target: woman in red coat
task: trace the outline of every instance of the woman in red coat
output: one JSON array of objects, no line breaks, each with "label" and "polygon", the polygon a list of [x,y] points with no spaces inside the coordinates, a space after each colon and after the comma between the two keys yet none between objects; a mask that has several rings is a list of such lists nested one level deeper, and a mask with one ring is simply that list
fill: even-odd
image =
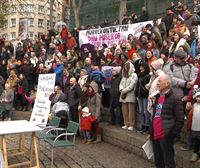
[{"label": "woman in red coat", "polygon": [[89,108],[88,107],[84,107],[82,110],[80,118],[81,119],[80,124],[80,128],[82,132],[83,136],[84,140],[83,138],[83,143],[90,144],[91,142],[92,136],[91,138],[92,123],[94,123],[98,120],[94,117],[93,117],[89,111]]}]

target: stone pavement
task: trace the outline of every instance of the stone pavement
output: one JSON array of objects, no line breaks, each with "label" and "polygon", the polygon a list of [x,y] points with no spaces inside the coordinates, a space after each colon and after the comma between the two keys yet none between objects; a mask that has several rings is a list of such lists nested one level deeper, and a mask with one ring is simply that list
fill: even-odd
[{"label": "stone pavement", "polygon": [[[55,150],[54,154],[54,167],[59,168],[153,168],[153,164],[150,162],[121,149],[117,147],[104,142],[97,144],[89,144],[91,145],[82,144],[79,138],[77,138],[77,144],[75,148],[59,148]],[[40,143],[40,164],[41,168],[50,168],[50,163],[51,149],[49,145],[42,140]],[[9,148],[17,147],[15,142],[19,142],[17,136],[11,135],[8,139],[9,144],[8,147]],[[25,141],[26,152],[26,156],[29,158],[28,151],[30,144],[30,135],[27,133]],[[16,163],[17,160],[21,160],[21,157],[13,157],[8,160],[12,163]],[[25,168],[25,166],[22,167]]]}]

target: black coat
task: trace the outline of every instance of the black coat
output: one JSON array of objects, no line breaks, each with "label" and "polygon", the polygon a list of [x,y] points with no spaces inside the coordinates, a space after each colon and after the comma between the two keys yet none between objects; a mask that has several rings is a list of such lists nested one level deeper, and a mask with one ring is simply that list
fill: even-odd
[{"label": "black coat", "polygon": [[120,104],[119,99],[120,97],[119,86],[121,79],[121,75],[116,75],[118,76],[113,77],[110,91],[111,105],[113,108],[118,107]]},{"label": "black coat", "polygon": [[81,90],[79,86],[77,85],[76,85],[72,87],[70,86],[67,88],[65,93],[66,97],[66,102],[69,104],[70,108],[76,108],[74,109],[78,108],[79,102],[81,95]]},{"label": "black coat", "polygon": [[[162,114],[161,112],[162,123],[165,135],[165,138],[169,139],[173,139],[174,138],[180,133],[182,128],[184,124],[184,117],[183,102],[171,91],[170,91],[166,94],[165,95],[165,100],[162,107]],[[152,121],[155,115],[156,111],[156,107],[160,94],[156,95],[156,102],[154,107]],[[153,136],[153,122],[150,123],[150,131],[151,139]]]},{"label": "black coat", "polygon": [[147,98],[149,93],[149,92],[145,87],[146,84],[148,84],[151,77],[149,74],[141,73],[139,73],[138,76],[138,81],[136,85],[135,92],[136,97],[141,98]]}]

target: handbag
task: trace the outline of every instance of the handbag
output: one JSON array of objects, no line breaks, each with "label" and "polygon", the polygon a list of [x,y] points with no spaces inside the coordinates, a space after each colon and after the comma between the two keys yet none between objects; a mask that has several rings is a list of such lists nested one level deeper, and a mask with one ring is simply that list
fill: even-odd
[{"label": "handbag", "polygon": [[126,98],[127,94],[123,93],[122,95],[121,93],[121,99],[124,100]]}]

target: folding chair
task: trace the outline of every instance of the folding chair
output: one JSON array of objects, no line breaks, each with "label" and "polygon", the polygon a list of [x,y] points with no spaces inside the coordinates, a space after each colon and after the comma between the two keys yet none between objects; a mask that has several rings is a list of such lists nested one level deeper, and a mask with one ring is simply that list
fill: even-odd
[{"label": "folding chair", "polygon": [[53,134],[46,134],[48,130],[52,129],[53,128],[58,128],[60,124],[61,118],[54,116],[52,119],[46,126],[38,124],[40,125],[37,125],[43,128],[39,133],[38,135],[37,133],[37,136],[39,140],[41,139],[52,138],[57,136]]},{"label": "folding chair", "polygon": [[[66,132],[59,135],[54,139],[50,138],[47,138],[44,140],[50,144],[52,148],[51,155],[51,168],[53,167],[54,148],[61,147],[75,147],[75,140],[77,132],[79,128],[79,124],[75,122],[71,121],[70,120],[66,128],[65,129],[59,128],[53,128],[48,131],[47,130],[47,134],[51,133],[51,131],[56,130],[62,130],[66,131]],[[68,136],[73,136],[73,141],[69,140],[68,141]],[[67,138],[61,140],[60,137],[63,137],[64,136]]]}]

